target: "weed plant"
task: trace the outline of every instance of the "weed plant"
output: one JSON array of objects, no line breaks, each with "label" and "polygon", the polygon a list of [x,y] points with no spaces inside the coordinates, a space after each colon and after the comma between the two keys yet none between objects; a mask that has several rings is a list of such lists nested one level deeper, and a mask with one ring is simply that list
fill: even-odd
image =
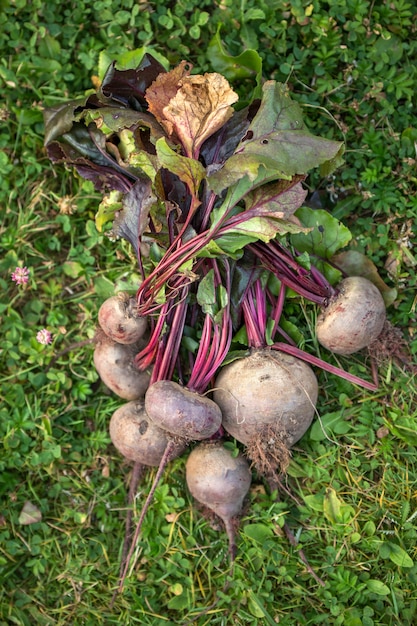
[{"label": "weed plant", "polygon": [[[0,624],[55,626],[79,624],[217,625],[279,624],[283,625],[412,626],[417,621],[417,413],[415,377],[416,333],[416,163],[417,11],[414,3],[354,0],[285,2],[277,0],[139,2],[114,0],[49,1],[1,0],[0,5],[0,211],[1,354],[0,359]],[[118,287],[135,285],[136,269],[128,244],[115,243],[96,231],[94,218],[100,199],[89,183],[49,163],[43,147],[42,108],[78,96],[93,88],[99,68],[117,55],[145,45],[174,64],[185,58],[199,71],[224,71],[243,96],[255,84],[255,53],[240,59],[247,69],[239,74],[231,58],[251,49],[263,59],[263,77],[287,82],[295,98],[306,107],[314,133],[347,142],[346,162],[330,179],[308,178],[312,204],[326,208],[350,227],[356,248],[374,261],[386,283],[397,290],[396,302],[387,309],[390,322],[402,332],[397,341],[404,357],[394,359],[395,341],[379,363],[380,389],[372,394],[320,372],[319,418],[296,448],[279,497],[256,479],[241,526],[237,562],[231,579],[224,531],[199,513],[184,486],[184,459],[172,462],[145,521],[136,567],[112,610],[108,607],[117,581],[130,466],[122,461],[108,439],[108,421],[119,401],[104,389],[92,365],[92,342],[100,303]],[[370,370],[369,357],[333,360],[360,376]],[[143,481],[134,504],[136,516],[154,475],[151,470]],[[301,548],[323,585],[311,575],[299,555]],[[283,531],[284,522],[290,526],[297,543],[291,546]],[[11,278],[17,267],[29,269],[20,282]],[[305,324],[313,324],[311,309],[305,312]]]}]

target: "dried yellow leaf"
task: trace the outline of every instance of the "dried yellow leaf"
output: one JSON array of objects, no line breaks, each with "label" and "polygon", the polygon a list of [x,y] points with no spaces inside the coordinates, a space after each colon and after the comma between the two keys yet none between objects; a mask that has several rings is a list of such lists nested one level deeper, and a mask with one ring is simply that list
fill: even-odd
[{"label": "dried yellow leaf", "polygon": [[181,80],[190,73],[193,65],[183,60],[179,65],[169,72],[164,72],[158,75],[155,81],[146,89],[145,98],[148,104],[148,111],[162,124],[164,119],[163,109],[168,105],[170,101],[176,94],[181,85]]},{"label": "dried yellow leaf", "polygon": [[195,159],[198,158],[199,151],[205,140],[223,126],[233,114],[232,104],[238,100],[238,96],[231,88],[227,80],[221,75],[217,73],[208,73],[201,75],[185,76],[180,82],[180,87],[175,95],[163,109],[164,119],[159,120],[170,137],[174,135],[180,140],[186,155]]}]

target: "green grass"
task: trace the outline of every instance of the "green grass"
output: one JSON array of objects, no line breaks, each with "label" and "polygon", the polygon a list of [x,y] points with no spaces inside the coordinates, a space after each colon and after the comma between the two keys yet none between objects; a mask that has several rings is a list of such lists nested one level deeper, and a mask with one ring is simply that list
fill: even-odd
[{"label": "green grass", "polygon": [[[278,624],[285,625],[412,626],[417,620],[417,409],[415,376],[390,357],[380,364],[380,389],[372,394],[320,371],[319,419],[295,448],[279,499],[256,476],[240,526],[239,551],[233,574],[228,566],[226,537],[221,527],[200,512],[185,488],[183,458],[171,463],[144,523],[136,567],[112,610],[108,607],[117,582],[130,470],[110,443],[107,422],[120,402],[101,385],[93,366],[90,340],[94,335],[99,304],[118,285],[134,280],[136,268],[128,245],[112,242],[95,230],[94,219],[100,198],[88,183],[49,163],[43,148],[42,107],[73,98],[92,88],[92,76],[98,73],[100,53],[111,56],[146,44],[175,63],[186,57],[198,71],[213,71],[209,44],[221,23],[220,35],[228,53],[236,55],[251,47],[263,58],[263,77],[288,82],[294,97],[305,106],[314,133],[347,142],[346,163],[328,180],[314,175],[307,181],[317,200],[351,228],[356,248],[372,258],[386,283],[398,291],[397,301],[387,310],[390,322],[402,330],[413,361],[416,354],[416,142],[416,13],[412,2],[397,0],[392,3],[343,0],[336,2],[205,2],[86,2],[1,1],[0,83],[3,97],[0,107],[0,198],[1,373],[0,441],[0,624],[34,625],[105,624]],[[370,361],[367,356],[334,359],[354,373],[369,377]],[[42,514],[42,520],[25,526],[18,522],[25,502],[31,502]],[[9,277],[18,264],[30,268],[29,284],[18,287]],[[142,483],[134,506],[137,517],[155,472],[151,469]],[[53,343],[42,347],[35,334],[44,327],[53,333]],[[243,95],[255,79],[230,80]],[[324,586],[313,578],[299,556],[300,547]],[[283,530],[286,521],[299,544],[292,548]],[[312,323],[314,312],[308,307],[301,323]]]}]

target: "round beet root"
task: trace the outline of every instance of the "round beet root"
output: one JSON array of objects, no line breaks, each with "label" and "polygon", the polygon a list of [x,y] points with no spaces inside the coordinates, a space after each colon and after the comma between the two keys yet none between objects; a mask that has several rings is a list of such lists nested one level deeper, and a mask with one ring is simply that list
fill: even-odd
[{"label": "round beet root", "polygon": [[105,300],[101,306],[98,313],[98,321],[100,326],[107,336],[118,343],[125,344],[132,344],[138,341],[144,335],[147,330],[147,318],[139,316],[137,312],[137,306],[135,298],[129,297],[128,293],[122,292]]},{"label": "round beet root", "polygon": [[384,301],[380,292],[374,284],[364,277],[353,276],[344,279],[339,286],[338,293],[320,313],[317,320],[316,327],[317,338],[320,344],[332,352],[343,355],[348,355],[358,351],[375,341],[381,332],[386,319],[386,310]]},{"label": "round beet root", "polygon": [[[168,441],[168,436],[166,432],[156,426],[149,418],[145,410],[143,402],[139,401],[131,401],[120,407],[114,412],[111,418],[109,426],[109,431],[112,442],[118,451],[127,459],[149,466],[158,466],[166,449]],[[185,450],[185,444],[179,443],[171,458],[178,456]]]},{"label": "round beet root", "polygon": [[145,406],[150,419],[161,428],[188,440],[202,440],[208,438],[219,430],[222,420],[222,414],[216,403],[209,398],[187,389],[175,382],[167,380],[154,382],[148,389],[145,396]]},{"label": "round beet root", "polygon": [[215,383],[214,400],[220,407],[223,417],[222,425],[235,438],[246,445],[267,426],[275,431],[289,449],[305,433],[313,420],[318,393],[318,384],[315,374],[306,363],[287,354],[266,349],[254,350],[248,357],[233,361],[220,370]]},{"label": "round beet root", "polygon": [[138,370],[133,361],[136,355],[143,346],[143,342],[126,345],[120,344],[107,337],[104,332],[98,334],[93,358],[96,369],[101,379],[106,386],[117,395],[126,400],[135,400],[143,397],[149,384],[150,378],[150,372]]}]

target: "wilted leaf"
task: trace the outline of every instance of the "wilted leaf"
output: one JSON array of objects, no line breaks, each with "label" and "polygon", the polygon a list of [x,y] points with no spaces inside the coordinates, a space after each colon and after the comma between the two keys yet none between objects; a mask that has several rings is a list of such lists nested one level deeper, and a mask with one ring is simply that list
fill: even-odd
[{"label": "wilted leaf", "polygon": [[350,276],[361,276],[366,278],[372,282],[380,291],[384,299],[385,305],[388,306],[394,302],[397,296],[397,290],[388,286],[379,275],[378,270],[374,263],[367,257],[358,251],[354,250],[347,250],[336,255],[332,258],[332,262],[345,273]]},{"label": "wilted leaf", "polygon": [[30,502],[26,501],[18,518],[19,524],[24,525],[28,525],[40,522],[42,518],[42,514],[38,507]]},{"label": "wilted leaf", "polygon": [[148,225],[149,213],[156,200],[152,192],[152,185],[150,179],[140,179],[132,188],[129,193],[125,194],[122,201],[123,208],[116,217],[113,223],[112,234],[125,239],[130,242],[137,256],[139,255],[139,240]]},{"label": "wilted leaf", "polygon": [[181,81],[181,85],[176,94],[163,109],[164,119],[159,120],[166,130],[169,136],[175,135],[180,141],[185,151],[186,156],[198,158],[200,148],[206,139],[222,127],[233,114],[232,104],[238,100],[238,96],[231,88],[227,80],[218,73],[209,73],[202,75],[185,76]]},{"label": "wilted leaf", "polygon": [[165,116],[163,110],[176,95],[181,84],[181,79],[189,75],[192,68],[192,64],[183,61],[176,67],[168,72],[159,74],[146,91],[145,97],[148,104],[148,109],[162,125],[165,120]]}]

